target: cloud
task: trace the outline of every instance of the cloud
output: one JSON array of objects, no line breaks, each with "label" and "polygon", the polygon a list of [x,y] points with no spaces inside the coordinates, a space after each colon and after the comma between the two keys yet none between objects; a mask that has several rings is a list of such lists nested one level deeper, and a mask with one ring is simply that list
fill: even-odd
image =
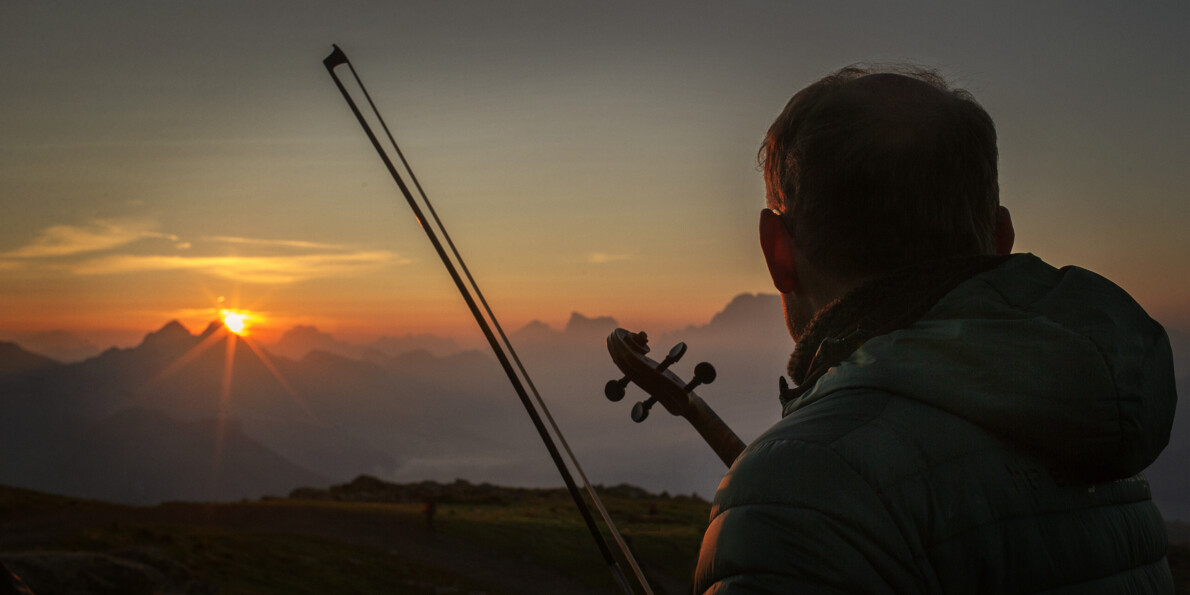
[{"label": "cloud", "polygon": [[323,277],[346,276],[387,266],[409,264],[410,260],[390,251],[377,250],[337,253],[309,254],[286,256],[228,256],[116,255],[89,260],[70,267],[75,273],[85,275],[124,274],[139,272],[192,271],[240,281],[268,284],[282,284]]},{"label": "cloud", "polygon": [[597,252],[588,254],[585,262],[592,264],[604,264],[617,261],[632,260],[636,258],[636,256],[631,254],[611,254]]},{"label": "cloud", "polygon": [[[282,284],[317,278],[346,276],[390,266],[408,264],[410,260],[388,250],[362,250],[340,245],[297,240],[281,240],[226,236],[206,236],[193,243],[175,235],[156,231],[152,223],[145,221],[103,219],[80,225],[57,225],[48,228],[27,245],[0,254],[0,271],[36,268],[89,276],[172,271],[187,271],[241,281],[268,284]],[[238,246],[236,255],[212,254],[211,247],[217,244],[232,244]],[[169,239],[168,249],[165,243],[132,246],[136,242],[149,238]]]},{"label": "cloud", "polygon": [[274,246],[279,247],[334,250],[346,250],[344,246],[338,245],[296,240],[275,240],[225,236],[208,236],[203,238],[205,240],[226,243],[246,245]]},{"label": "cloud", "polygon": [[100,219],[85,225],[58,225],[47,228],[29,244],[8,252],[0,253],[0,258],[7,260],[47,258],[66,256],[109,250],[147,238],[163,238],[177,241],[177,236],[154,231],[152,224],[142,221],[124,221],[109,219]]}]

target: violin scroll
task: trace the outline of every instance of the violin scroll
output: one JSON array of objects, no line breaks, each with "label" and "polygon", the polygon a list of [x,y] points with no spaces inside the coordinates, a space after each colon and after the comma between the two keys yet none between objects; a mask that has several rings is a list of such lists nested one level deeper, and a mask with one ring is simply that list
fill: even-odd
[{"label": "violin scroll", "polygon": [[607,346],[612,360],[625,375],[622,379],[608,381],[605,387],[605,396],[614,403],[624,397],[628,382],[634,382],[650,395],[649,399],[635,403],[631,415],[633,421],[639,423],[647,419],[653,406],[659,402],[673,415],[678,415],[687,419],[728,466],[744,448],[743,443],[693,390],[697,386],[713,382],[718,374],[710,363],[702,362],[695,367],[693,380],[686,382],[667,369],[681,358],[688,349],[684,342],[677,343],[660,363],[646,357],[649,350],[647,333],[633,333],[619,328],[608,335]]},{"label": "violin scroll", "polygon": [[[624,397],[627,385],[632,379],[627,375],[618,380],[610,380],[605,386],[605,395],[611,402],[617,402]],[[625,346],[642,356],[649,352],[647,333],[642,331],[638,333],[627,333],[624,340]],[[655,368],[657,372],[663,371],[676,362],[685,354],[687,347],[683,341],[674,346],[663,360]],[[633,419],[639,422],[644,420],[654,400],[643,406],[643,412],[638,420],[636,412],[643,404],[639,403],[634,408]],[[712,368],[712,378],[715,373]]]}]

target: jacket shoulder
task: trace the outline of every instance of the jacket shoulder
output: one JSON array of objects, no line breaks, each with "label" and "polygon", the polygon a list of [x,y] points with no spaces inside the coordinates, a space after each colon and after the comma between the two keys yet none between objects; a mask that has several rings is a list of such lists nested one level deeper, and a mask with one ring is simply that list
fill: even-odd
[{"label": "jacket shoulder", "polygon": [[[701,590],[716,585],[725,592],[789,592],[753,587],[759,584],[808,584],[840,592],[882,593],[961,592],[978,582],[996,586],[995,591],[1013,592],[1044,584],[1088,585],[1101,569],[1112,569],[1119,580],[1161,585],[1164,549],[1161,518],[1150,501],[1147,483],[1140,477],[1089,485],[1018,449],[970,421],[909,398],[877,389],[851,388],[796,410],[748,446],[719,486],[695,581]],[[1122,549],[1114,536],[1093,529],[1110,525],[1130,535]],[[1001,569],[1016,568],[1010,576]]]},{"label": "jacket shoulder", "polygon": [[[832,399],[781,422],[753,442],[734,463],[717,492],[696,575],[697,591],[720,589],[782,594],[795,584],[809,592],[918,593],[920,578],[912,550],[884,504],[884,498],[847,453],[863,429],[879,417],[891,396],[877,391],[850,391],[849,398]],[[769,590],[767,584],[781,586]]]}]

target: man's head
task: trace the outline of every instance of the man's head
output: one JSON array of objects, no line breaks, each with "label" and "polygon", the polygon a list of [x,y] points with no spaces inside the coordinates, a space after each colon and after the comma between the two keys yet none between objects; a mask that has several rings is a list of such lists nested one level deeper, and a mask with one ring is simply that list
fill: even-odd
[{"label": "man's head", "polygon": [[[822,79],[797,93],[771,126],[760,151],[770,209],[780,214],[762,216],[762,239],[775,284],[783,293],[818,294],[814,307],[848,287],[903,267],[950,257],[1010,251],[1011,226],[998,198],[996,133],[991,118],[966,91],[952,89],[934,72],[904,68],[881,72],[851,66]],[[775,263],[769,249],[783,249],[764,235],[776,233],[778,219],[794,254],[788,264],[799,270],[782,287],[780,253]]]}]

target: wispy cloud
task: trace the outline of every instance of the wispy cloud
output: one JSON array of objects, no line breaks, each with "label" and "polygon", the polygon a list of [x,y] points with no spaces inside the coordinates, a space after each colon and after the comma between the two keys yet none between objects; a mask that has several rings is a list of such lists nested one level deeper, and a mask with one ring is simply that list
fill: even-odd
[{"label": "wispy cloud", "polygon": [[0,258],[7,260],[18,259],[31,259],[66,256],[105,251],[127,245],[146,238],[162,238],[177,241],[176,236],[155,231],[150,223],[142,221],[124,221],[111,219],[95,220],[87,225],[58,225],[47,228],[29,244],[8,252],[0,253]]},{"label": "wispy cloud", "polygon": [[294,248],[314,249],[337,250],[345,250],[346,246],[297,240],[279,240],[252,238],[225,236],[205,236],[203,240],[226,243],[246,245],[272,246]]},{"label": "wispy cloud", "polygon": [[[410,260],[388,250],[361,250],[347,246],[298,240],[282,240],[226,236],[206,236],[194,242],[185,241],[173,234],[159,232],[151,222],[104,219],[81,225],[57,225],[48,228],[26,245],[0,254],[0,271],[37,269],[92,276],[149,272],[186,271],[242,281],[266,284],[281,284],[317,278],[348,276],[389,266],[408,264]],[[212,244],[232,244],[240,246],[238,255],[210,254]],[[169,243],[132,245],[147,238],[167,239]]]},{"label": "wispy cloud", "polygon": [[393,252],[380,250],[355,252],[295,255],[289,256],[219,256],[213,257],[166,255],[114,255],[81,262],[70,268],[77,274],[96,275],[170,271],[192,271],[235,280],[267,284],[280,284],[325,277],[345,276],[393,265],[407,264],[412,261]]},{"label": "wispy cloud", "polygon": [[636,256],[631,254],[612,254],[597,252],[589,254],[586,258],[585,262],[592,264],[604,264],[619,261],[632,260],[636,258]]}]

